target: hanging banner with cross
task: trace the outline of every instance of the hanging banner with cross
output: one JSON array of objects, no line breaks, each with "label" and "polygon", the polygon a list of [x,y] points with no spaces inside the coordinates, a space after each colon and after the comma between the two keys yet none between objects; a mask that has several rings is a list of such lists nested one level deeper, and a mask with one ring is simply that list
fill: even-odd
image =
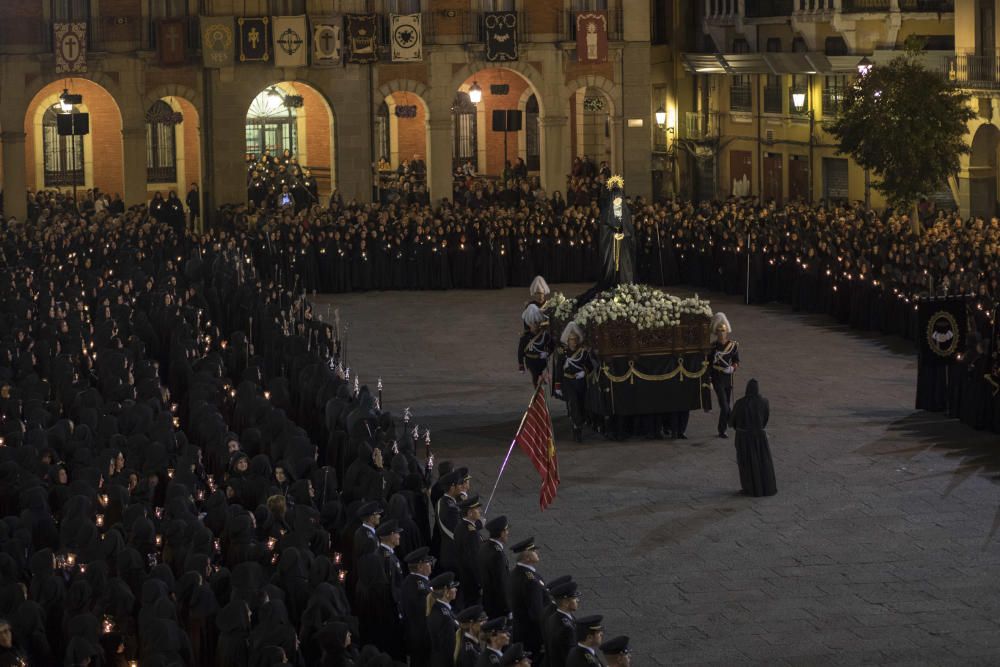
[{"label": "hanging banner with cross", "polygon": [[346,27],[345,31],[348,51],[347,62],[354,64],[368,64],[377,62],[378,58],[377,28],[376,15],[372,14],[361,15],[357,14],[348,14],[345,18]]},{"label": "hanging banner with cross", "polygon": [[185,63],[185,21],[177,19],[163,19],[156,22],[157,53],[159,65],[165,66],[179,65]]},{"label": "hanging banner with cross", "polygon": [[237,19],[239,38],[239,58],[241,62],[269,62],[271,58],[271,29],[269,17],[253,18],[242,17]]},{"label": "hanging banner with cross", "polygon": [[87,37],[87,24],[83,22],[74,22],[72,23],[53,23],[54,36],[53,43],[55,55],[55,70],[56,74],[71,73],[87,73],[86,51]]},{"label": "hanging banner with cross", "polygon": [[410,14],[400,15],[392,14],[390,21],[390,37],[393,62],[418,62],[422,60],[421,14]]},{"label": "hanging banner with cross", "polygon": [[517,26],[518,16],[516,12],[488,12],[484,14],[485,37],[486,41],[486,60],[491,62],[514,61],[518,60]]},{"label": "hanging banner with cross", "polygon": [[307,65],[308,40],[306,18],[303,14],[303,16],[289,16],[273,17],[272,28],[274,43],[274,63],[276,67],[299,67]]},{"label": "hanging banner with cross", "polygon": [[234,29],[232,17],[215,17],[201,16],[200,21],[200,26],[203,60],[203,67],[208,68],[220,68],[232,66],[234,62]]},{"label": "hanging banner with cross", "polygon": [[576,18],[577,52],[577,60],[581,63],[603,63],[607,61],[608,53],[608,22],[607,11],[588,11],[577,13]]},{"label": "hanging banner with cross", "polygon": [[331,67],[342,64],[342,31],[343,21],[340,16],[312,18],[312,67]]}]

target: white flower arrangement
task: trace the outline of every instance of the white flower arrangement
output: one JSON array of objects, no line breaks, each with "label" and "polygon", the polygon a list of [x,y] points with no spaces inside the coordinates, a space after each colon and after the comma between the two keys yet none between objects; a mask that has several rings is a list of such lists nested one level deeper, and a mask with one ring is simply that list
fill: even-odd
[{"label": "white flower arrangement", "polygon": [[616,321],[627,321],[640,330],[660,329],[680,325],[682,316],[712,318],[710,303],[697,297],[681,298],[645,285],[625,284],[601,293],[577,311],[574,321],[582,327]]},{"label": "white flower arrangement", "polygon": [[551,294],[543,307],[543,311],[547,315],[563,322],[567,321],[571,318],[577,302],[575,298],[568,298],[560,292],[555,292]]}]

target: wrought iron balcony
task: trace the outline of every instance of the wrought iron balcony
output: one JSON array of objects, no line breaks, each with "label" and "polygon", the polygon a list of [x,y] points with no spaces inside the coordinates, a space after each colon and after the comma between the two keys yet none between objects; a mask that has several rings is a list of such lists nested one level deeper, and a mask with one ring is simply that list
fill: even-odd
[{"label": "wrought iron balcony", "polygon": [[995,55],[987,56],[965,55],[959,55],[948,58],[948,79],[956,85],[964,88],[988,90],[1000,90],[1000,57]]}]

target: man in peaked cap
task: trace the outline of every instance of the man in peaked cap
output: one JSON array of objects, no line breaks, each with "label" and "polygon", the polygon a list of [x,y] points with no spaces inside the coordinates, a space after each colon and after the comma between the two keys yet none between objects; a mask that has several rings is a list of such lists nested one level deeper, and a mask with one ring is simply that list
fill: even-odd
[{"label": "man in peaked cap", "polygon": [[383,567],[392,588],[392,596],[397,612],[401,611],[400,607],[401,597],[401,588],[404,577],[403,570],[395,551],[399,545],[403,529],[394,518],[381,523],[376,531],[379,541],[378,555],[383,559]]},{"label": "man in peaked cap", "polygon": [[405,559],[410,573],[404,580],[401,589],[401,608],[403,616],[404,639],[411,667],[427,667],[430,659],[430,640],[427,622],[427,597],[430,591],[429,578],[433,568],[434,560],[428,547],[421,547],[406,555]]},{"label": "man in peaked cap", "polygon": [[444,570],[457,571],[458,559],[456,550],[454,533],[460,520],[460,514],[459,504],[465,476],[462,468],[451,472],[442,479],[442,485],[446,491],[437,502],[436,509],[437,520],[436,528],[440,537],[440,567]]},{"label": "man in peaked cap", "polygon": [[578,585],[573,580],[552,587],[550,591],[556,603],[556,610],[547,617],[543,630],[547,667],[565,667],[567,655],[576,642],[575,621],[574,614],[578,607],[579,598]]},{"label": "man in peaked cap", "polygon": [[548,618],[556,612],[557,608],[557,604],[556,600],[553,596],[552,591],[559,587],[574,580],[571,575],[563,575],[551,580],[547,581],[545,593],[546,599],[546,603],[543,609],[541,628],[542,626],[543,634]]},{"label": "man in peaked cap", "polygon": [[525,649],[536,655],[542,651],[541,619],[545,603],[545,583],[536,570],[536,566],[540,559],[533,537],[530,537],[512,546],[512,551],[517,555],[517,563],[510,575],[509,586],[509,598],[513,621],[513,639],[523,644]]},{"label": "man in peaked cap", "polygon": [[630,661],[629,636],[618,636],[604,642],[599,647],[604,656],[609,667],[630,667]]},{"label": "man in peaked cap", "polygon": [[361,520],[361,524],[354,533],[353,548],[353,564],[358,564],[364,555],[377,551],[379,542],[377,534],[377,528],[380,522],[383,511],[378,502],[373,501],[364,504],[357,510],[357,517]]},{"label": "man in peaked cap", "polygon": [[602,656],[598,649],[603,639],[603,617],[599,615],[593,615],[576,619],[575,623],[577,644],[569,652],[566,662],[566,667],[591,667],[605,664]]},{"label": "man in peaked cap", "polygon": [[460,641],[459,651],[456,661],[456,667],[474,667],[483,649],[480,642],[481,626],[488,619],[481,606],[473,605],[460,612],[457,617],[463,634]]},{"label": "man in peaked cap", "polygon": [[510,569],[505,550],[510,532],[510,525],[506,516],[500,515],[486,522],[486,529],[490,538],[479,545],[477,557],[478,579],[482,588],[482,604],[490,618],[505,617],[510,613],[508,594]]},{"label": "man in peaked cap", "polygon": [[478,552],[483,539],[479,531],[481,527],[481,503],[478,495],[473,495],[460,503],[462,518],[455,530],[455,541],[458,563],[458,574],[461,585],[461,600],[462,606],[478,605],[481,600],[481,589],[478,570]]},{"label": "man in peaked cap", "polygon": [[510,642],[510,630],[508,626],[506,616],[491,619],[481,626],[484,642],[484,647],[475,667],[499,667],[503,652]]},{"label": "man in peaked cap", "polygon": [[501,667],[529,667],[531,657],[531,653],[526,651],[521,643],[516,643],[509,646],[504,652],[500,663]]},{"label": "man in peaked cap", "polygon": [[454,663],[457,646],[457,634],[459,623],[454,614],[451,605],[457,594],[458,585],[452,572],[445,572],[432,579],[429,584],[431,589],[430,608],[427,615],[427,626],[430,642],[430,667],[454,667]]}]

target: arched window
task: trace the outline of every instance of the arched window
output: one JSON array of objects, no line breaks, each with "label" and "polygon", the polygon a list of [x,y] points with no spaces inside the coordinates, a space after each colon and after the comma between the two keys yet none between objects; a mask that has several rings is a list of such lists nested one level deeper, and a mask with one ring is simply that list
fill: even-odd
[{"label": "arched window", "polygon": [[157,100],[148,110],[146,118],[147,172],[147,183],[176,183],[177,179],[176,158],[176,121],[173,109],[164,100]]},{"label": "arched window", "polygon": [[378,110],[375,121],[376,148],[377,152],[376,159],[383,159],[388,162],[391,160],[390,128],[390,118],[389,109],[387,103],[383,101]]},{"label": "arched window", "polygon": [[74,185],[84,185],[84,166],[83,136],[60,136],[57,124],[57,114],[54,108],[49,108],[44,113],[42,123],[43,152],[44,156],[44,186],[49,187],[56,187]]},{"label": "arched window", "polygon": [[277,87],[272,87],[259,94],[251,103],[246,118],[246,152],[258,157],[265,150],[270,150],[272,155],[280,155],[287,148],[293,155],[297,155],[297,129],[296,108],[284,105],[286,94]]},{"label": "arched window", "polygon": [[531,94],[526,104],[525,111],[525,123],[526,163],[529,171],[536,171],[540,170],[540,139],[539,116],[539,108],[536,96]]},{"label": "arched window", "polygon": [[458,92],[452,107],[453,133],[453,164],[455,168],[469,160],[478,169],[477,130],[477,110],[466,92]]}]

